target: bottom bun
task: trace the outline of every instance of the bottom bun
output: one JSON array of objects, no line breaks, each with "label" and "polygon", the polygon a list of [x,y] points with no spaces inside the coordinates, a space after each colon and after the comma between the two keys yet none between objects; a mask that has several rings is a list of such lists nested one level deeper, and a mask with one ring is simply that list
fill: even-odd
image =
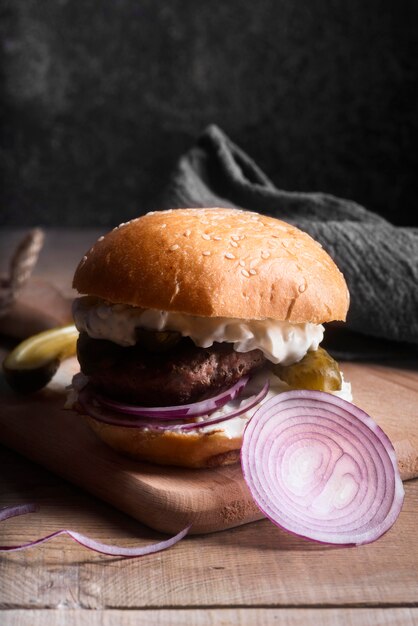
[{"label": "bottom bun", "polygon": [[213,431],[205,433],[190,432],[186,433],[168,431],[162,432],[157,432],[147,429],[116,426],[97,421],[89,416],[85,416],[91,428],[104,442],[115,450],[137,460],[163,465],[192,468],[206,468],[230,465],[239,461],[242,437],[234,438],[227,438],[223,431]]}]

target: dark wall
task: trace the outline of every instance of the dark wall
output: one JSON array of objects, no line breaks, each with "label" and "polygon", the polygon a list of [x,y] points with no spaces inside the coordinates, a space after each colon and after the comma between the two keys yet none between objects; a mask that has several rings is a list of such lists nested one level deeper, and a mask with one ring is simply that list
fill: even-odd
[{"label": "dark wall", "polygon": [[215,122],[256,159],[278,186],[293,190],[322,190],[351,198],[399,223],[418,223],[416,206],[418,194],[416,145],[417,141],[416,58],[417,3],[388,0],[223,0],[10,0],[3,5],[4,75],[2,163],[5,182],[0,211],[2,224],[114,224],[154,207],[155,199],[178,156],[190,146],[206,124]]}]

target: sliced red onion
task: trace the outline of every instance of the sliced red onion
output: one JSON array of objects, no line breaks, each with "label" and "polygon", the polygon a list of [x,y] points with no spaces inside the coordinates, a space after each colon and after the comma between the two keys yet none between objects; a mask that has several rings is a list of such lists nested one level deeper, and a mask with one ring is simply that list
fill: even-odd
[{"label": "sliced red onion", "polygon": [[[0,546],[0,552],[16,552],[42,544],[53,538],[65,534],[69,536],[80,544],[89,549],[107,555],[122,557],[134,557],[143,556],[164,550],[172,546],[183,538],[188,532],[191,526],[191,524],[177,534],[167,540],[151,545],[139,547],[123,547],[114,545],[104,544],[72,530],[65,529],[59,530],[44,537],[27,543],[16,546]],[[0,511],[0,522],[11,517],[35,511],[37,509],[36,505],[31,504],[8,507]]]},{"label": "sliced red onion", "polygon": [[95,394],[100,403],[120,413],[140,417],[144,417],[162,420],[171,420],[198,417],[203,415],[207,415],[217,410],[235,398],[245,388],[250,378],[246,376],[237,381],[232,387],[210,398],[194,403],[182,405],[157,407],[148,407],[121,403],[101,395]]},{"label": "sliced red onion", "polygon": [[241,460],[244,477],[257,505],[273,523],[289,532],[318,542],[347,545],[357,545],[372,542],[389,530],[399,515],[403,503],[404,491],[392,444],[380,427],[363,411],[345,400],[324,392],[300,390],[279,394],[262,405],[249,422],[244,433]]},{"label": "sliced red onion", "polygon": [[7,507],[0,510],[0,522],[13,517],[37,511],[38,508],[36,504],[30,503],[26,504],[11,506]]},{"label": "sliced red onion", "polygon": [[267,394],[269,387],[268,379],[257,393],[241,403],[240,407],[232,410],[226,414],[218,416],[214,418],[198,422],[171,421],[162,424],[157,421],[140,419],[127,419],[122,417],[116,412],[107,410],[96,403],[95,402],[95,396],[87,390],[83,389],[78,396],[78,400],[84,412],[96,420],[107,424],[132,428],[148,428],[159,431],[171,431],[175,430],[188,431],[197,429],[229,420],[242,414],[250,410],[261,402]]}]

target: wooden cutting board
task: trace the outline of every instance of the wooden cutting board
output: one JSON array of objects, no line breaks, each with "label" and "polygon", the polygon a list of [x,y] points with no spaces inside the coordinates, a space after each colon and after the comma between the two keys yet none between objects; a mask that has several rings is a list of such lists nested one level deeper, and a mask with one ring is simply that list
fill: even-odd
[{"label": "wooden cutting board", "polygon": [[[218,531],[254,521],[263,517],[253,502],[242,476],[239,464],[231,467],[206,470],[185,470],[174,468],[163,468],[133,461],[120,456],[95,437],[83,420],[76,413],[62,409],[65,398],[65,389],[77,367],[76,360],[70,359],[64,363],[47,389],[28,398],[16,396],[3,385],[0,418],[0,441],[20,453],[115,506],[154,529],[173,534],[192,522],[191,532],[195,534]],[[356,404],[371,414],[387,433],[395,446],[402,478],[406,480],[418,476],[418,370],[401,369],[365,364],[344,364],[345,378],[351,381]]]}]

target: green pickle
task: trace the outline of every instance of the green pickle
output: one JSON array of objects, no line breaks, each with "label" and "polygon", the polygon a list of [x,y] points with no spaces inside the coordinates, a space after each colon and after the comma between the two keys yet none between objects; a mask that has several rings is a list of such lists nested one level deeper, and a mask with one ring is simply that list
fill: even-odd
[{"label": "green pickle", "polygon": [[168,351],[179,343],[181,339],[180,333],[168,331],[152,331],[140,329],[136,329],[136,333],[137,343],[142,346],[147,350],[151,352],[156,352],[158,353]]},{"label": "green pickle", "polygon": [[78,332],[74,325],[70,325],[45,331],[31,337],[22,342],[8,354],[3,363],[3,370],[4,376],[8,383],[16,392],[24,394],[36,392],[48,384],[57,370],[61,361],[75,355]]},{"label": "green pickle", "polygon": [[336,361],[322,348],[319,348],[315,351],[310,351],[298,362],[288,366],[284,366],[279,364],[273,366],[273,372],[282,380],[294,389],[301,389],[316,390],[330,392],[340,390],[342,386],[342,379],[340,370]]}]

